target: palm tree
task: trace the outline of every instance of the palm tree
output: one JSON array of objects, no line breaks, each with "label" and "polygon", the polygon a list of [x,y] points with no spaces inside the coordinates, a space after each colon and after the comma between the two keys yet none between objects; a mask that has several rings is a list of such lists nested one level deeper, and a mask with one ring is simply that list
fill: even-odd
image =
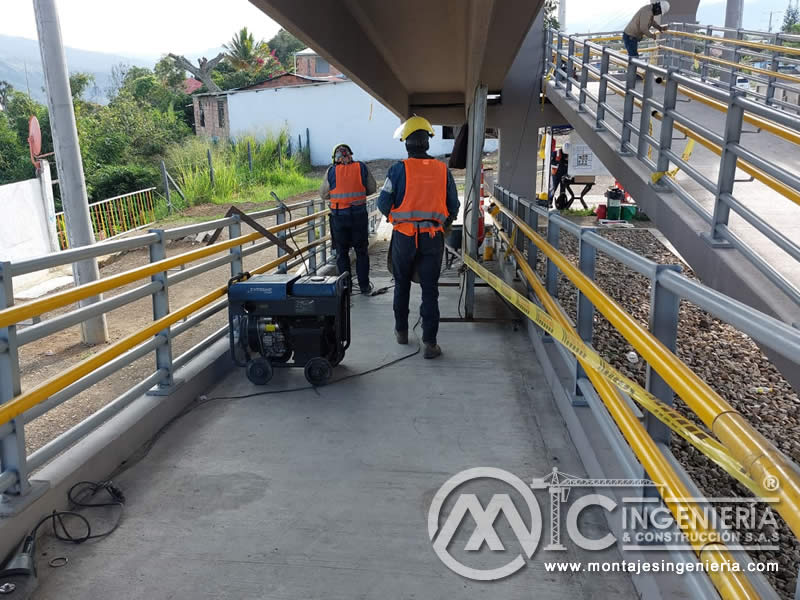
[{"label": "palm tree", "polygon": [[256,68],[262,64],[265,57],[268,53],[267,45],[262,41],[256,42],[252,33],[248,31],[247,27],[242,27],[240,31],[236,33],[228,44],[224,44],[223,47],[227,51],[226,57],[233,66],[238,69],[247,69]]}]

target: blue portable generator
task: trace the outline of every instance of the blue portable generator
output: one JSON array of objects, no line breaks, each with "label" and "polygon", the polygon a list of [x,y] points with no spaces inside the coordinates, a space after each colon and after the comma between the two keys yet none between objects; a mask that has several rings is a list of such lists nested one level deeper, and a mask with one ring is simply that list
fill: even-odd
[{"label": "blue portable generator", "polygon": [[228,286],[229,318],[229,334],[232,358],[237,365],[245,367],[248,379],[255,384],[264,385],[271,380],[275,367],[304,367],[306,379],[314,386],[323,385],[329,381],[333,368],[341,362],[350,343],[350,281],[348,272],[338,276],[309,276],[282,274],[252,275],[245,273],[230,280]]}]

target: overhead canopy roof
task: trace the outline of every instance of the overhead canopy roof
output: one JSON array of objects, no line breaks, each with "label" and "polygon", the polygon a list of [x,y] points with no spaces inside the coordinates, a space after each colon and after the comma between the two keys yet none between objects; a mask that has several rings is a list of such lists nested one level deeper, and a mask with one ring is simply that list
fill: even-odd
[{"label": "overhead canopy roof", "polygon": [[303,0],[249,0],[255,5],[312,48],[401,117],[414,113],[426,116],[438,123],[461,124],[465,117],[465,106],[478,82],[486,84],[491,92],[500,91],[506,74],[544,0]]}]

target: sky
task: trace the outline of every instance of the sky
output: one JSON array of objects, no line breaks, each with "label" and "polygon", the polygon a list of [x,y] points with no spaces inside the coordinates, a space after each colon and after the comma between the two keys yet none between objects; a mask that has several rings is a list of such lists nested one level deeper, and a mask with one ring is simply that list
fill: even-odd
[{"label": "sky", "polygon": [[[64,42],[69,47],[124,55],[152,58],[168,52],[191,54],[218,47],[231,38],[245,24],[257,39],[269,40],[281,27],[246,0],[56,0]],[[37,33],[32,0],[0,0],[0,34],[37,39]]]},{"label": "sky", "polygon": [[[280,26],[246,0],[57,0],[64,42],[68,47],[146,58],[156,58],[168,51],[191,55],[219,47],[245,24],[258,39],[269,40],[278,30]],[[644,0],[567,0],[567,28],[574,32],[604,31],[621,29]],[[0,0],[0,34],[37,39],[32,0]],[[788,0],[745,0],[745,27],[766,29],[770,11],[782,11]],[[724,0],[701,0],[698,14],[701,22],[715,21],[722,25],[724,18]],[[774,19],[779,23],[783,15],[775,14]]]}]

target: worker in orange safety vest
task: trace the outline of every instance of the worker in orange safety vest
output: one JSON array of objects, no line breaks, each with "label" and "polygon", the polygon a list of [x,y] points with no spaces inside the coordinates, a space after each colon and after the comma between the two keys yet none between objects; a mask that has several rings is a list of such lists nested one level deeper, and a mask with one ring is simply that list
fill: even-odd
[{"label": "worker in orange safety vest", "polygon": [[356,256],[356,271],[358,284],[362,294],[368,295],[372,287],[369,279],[368,228],[367,196],[376,192],[376,183],[365,163],[353,160],[353,152],[348,144],[338,144],[334,149],[332,155],[332,163],[323,179],[320,191],[321,198],[328,201],[331,210],[330,223],[333,247],[336,251],[337,269],[339,273],[351,272],[350,247],[354,248]]},{"label": "worker in orange safety vest", "polygon": [[444,232],[458,215],[460,205],[456,185],[446,165],[428,155],[429,141],[435,130],[425,118],[413,116],[400,126],[394,136],[405,142],[408,158],[395,164],[390,168],[377,202],[378,208],[394,226],[390,247],[392,273],[395,281],[394,296],[395,335],[398,343],[407,345],[410,290],[412,279],[417,274],[422,291],[421,316],[425,359],[433,359],[442,354],[437,338],[439,324],[438,285],[444,249]]}]

